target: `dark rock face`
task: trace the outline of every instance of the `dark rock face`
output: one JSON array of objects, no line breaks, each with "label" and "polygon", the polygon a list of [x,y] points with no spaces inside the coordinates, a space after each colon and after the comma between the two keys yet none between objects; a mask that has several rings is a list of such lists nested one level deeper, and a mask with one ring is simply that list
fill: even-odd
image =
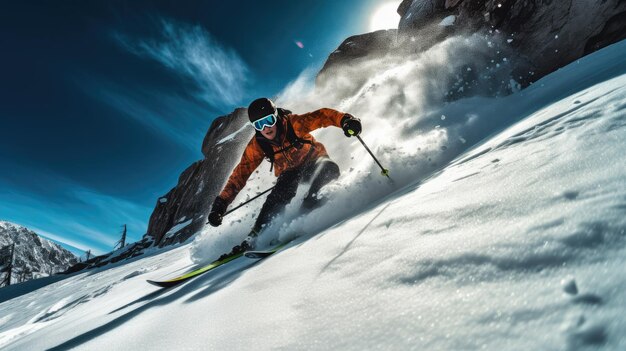
[{"label": "dark rock face", "polygon": [[[438,19],[438,15],[445,9],[445,0],[435,0],[413,1],[404,0],[400,5],[397,12],[401,15],[401,19],[398,28],[400,32],[404,32],[423,27]],[[442,16],[439,20],[443,19]]]},{"label": "dark rock face", "polygon": [[205,225],[212,202],[221,190],[232,170],[239,161],[245,147],[254,133],[253,129],[247,127],[248,119],[246,109],[241,108],[228,115],[217,118],[212,124],[203,142],[202,149],[205,158],[194,163],[182,173],[176,186],[158,200],[154,211],[150,218],[147,234],[153,237],[157,245],[162,246],[184,241],[198,231]]},{"label": "dark rock face", "polygon": [[384,55],[388,53],[396,46],[397,30],[380,30],[374,32],[353,36],[344,40],[338,48],[330,54],[323,67],[318,74],[316,82],[319,85],[323,85],[328,78],[333,76],[337,70],[343,68],[344,65],[349,65],[360,59],[375,57]]},{"label": "dark rock face", "polygon": [[[348,96],[354,94],[356,87],[362,86],[369,77],[369,72],[363,70],[362,67],[357,67],[359,63],[376,58],[380,58],[394,51],[397,44],[397,30],[381,30],[373,32],[350,37],[343,41],[337,49],[333,51],[316,77],[316,84],[317,88],[328,88],[327,84],[334,84],[330,90],[338,96]],[[346,77],[345,81],[337,78],[339,75]]]},{"label": "dark rock face", "polygon": [[[507,57],[512,57],[509,48],[498,47],[495,40],[474,36],[471,42],[480,42],[480,46],[463,43],[462,40],[456,40],[454,53],[441,50],[436,54],[431,54],[427,61],[420,61],[419,57],[424,51],[442,40],[454,30],[449,26],[440,26],[439,18],[436,23],[432,23],[419,30],[419,35],[409,34],[398,35],[398,30],[384,30],[351,37],[347,39],[331,54],[317,77],[316,87],[325,97],[332,97],[332,101],[338,101],[360,97],[369,90],[378,88],[387,73],[403,66],[406,74],[411,70],[406,64],[413,61],[416,66],[431,66],[430,70],[422,69],[423,75],[414,75],[416,80],[437,80],[439,85],[446,86],[444,94],[438,89],[428,89],[423,92],[423,99],[430,101],[452,101],[465,96],[481,95],[486,96],[495,96],[507,94],[511,92],[510,73],[511,69]],[[450,57],[454,62],[437,62],[435,57]],[[400,97],[402,89],[406,87],[406,82],[396,86]],[[388,80],[385,84],[395,84]]]},{"label": "dark rock face", "polygon": [[521,59],[516,64],[514,77],[524,85],[528,84],[589,53],[626,38],[626,2],[619,0],[592,0],[588,1],[568,0],[559,1],[549,0],[501,0],[495,1],[451,0],[404,0],[397,11],[401,16],[398,33],[402,37],[418,36],[421,43],[428,34],[427,29],[437,28],[432,24],[440,23],[446,16],[455,15],[454,32],[499,32]]}]

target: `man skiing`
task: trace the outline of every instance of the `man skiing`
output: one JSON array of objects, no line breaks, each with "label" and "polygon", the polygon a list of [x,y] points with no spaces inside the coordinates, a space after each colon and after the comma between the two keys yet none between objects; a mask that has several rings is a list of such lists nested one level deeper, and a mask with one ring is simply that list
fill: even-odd
[{"label": "man skiing", "polygon": [[338,178],[340,174],[338,165],[330,159],[324,145],[314,139],[309,133],[314,130],[330,126],[341,127],[347,137],[359,135],[361,131],[361,121],[349,114],[326,108],[299,115],[293,114],[289,111],[275,106],[271,99],[259,98],[251,103],[248,108],[249,119],[256,132],[248,144],[239,163],[235,168],[219,196],[214,201],[208,218],[210,225],[221,226],[223,216],[228,206],[243,188],[253,171],[267,158],[271,163],[275,174],[278,178],[275,186],[268,196],[248,237],[239,245],[235,246],[229,254],[223,255],[220,259],[248,250],[254,249],[256,238],[264,227],[269,224],[274,217],[282,211],[295,195],[300,182],[311,182],[310,188],[302,203],[302,209],[310,210],[321,205],[322,200],[316,196],[323,186]]}]

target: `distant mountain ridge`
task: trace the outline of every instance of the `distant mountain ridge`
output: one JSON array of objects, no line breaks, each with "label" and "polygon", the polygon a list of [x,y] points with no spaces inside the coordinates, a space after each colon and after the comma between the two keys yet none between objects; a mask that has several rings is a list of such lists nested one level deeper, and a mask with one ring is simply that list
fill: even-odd
[{"label": "distant mountain ridge", "polygon": [[[4,247],[8,245],[15,244],[15,253],[13,257],[13,267],[11,280],[11,284],[39,278],[47,276],[64,271],[70,266],[77,263],[77,257],[69,251],[54,243],[38,235],[31,230],[19,225],[4,221],[0,221],[0,248]],[[5,272],[0,275],[0,280],[4,280]]]}]

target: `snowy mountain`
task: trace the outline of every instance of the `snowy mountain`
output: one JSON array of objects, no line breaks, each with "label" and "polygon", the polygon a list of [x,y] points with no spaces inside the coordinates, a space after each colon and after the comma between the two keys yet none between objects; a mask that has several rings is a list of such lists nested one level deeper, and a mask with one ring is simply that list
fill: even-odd
[{"label": "snowy mountain", "polygon": [[[0,221],[0,248],[15,244],[11,284],[17,283],[48,276],[63,271],[77,262],[76,256],[59,245],[39,236],[34,232],[24,227],[4,221]],[[5,274],[0,275],[4,278]]]},{"label": "snowy mountain", "polygon": [[[192,243],[163,252],[152,251],[135,260],[72,275],[0,304],[0,348],[8,350],[43,349],[194,349],[367,350],[371,349],[530,350],[626,349],[626,279],[623,273],[626,258],[626,44],[625,40],[584,58],[540,80],[527,89],[503,98],[472,97],[418,111],[411,100],[385,104],[387,120],[360,113],[364,121],[363,138],[390,169],[395,186],[382,177],[359,144],[329,129],[319,135],[342,168],[342,178],[328,189],[329,203],[305,216],[297,216],[295,203],[262,240],[266,244],[273,238],[297,238],[286,249],[261,262],[240,258],[181,286],[163,291],[146,283],[146,279],[173,277],[211,259],[242,239],[254,218],[255,206],[244,209],[218,229],[206,228]],[[407,90],[419,88],[406,70],[398,69],[374,79],[377,86],[355,95],[353,108],[370,109],[375,116],[383,115],[363,98],[381,97],[401,82]]]}]

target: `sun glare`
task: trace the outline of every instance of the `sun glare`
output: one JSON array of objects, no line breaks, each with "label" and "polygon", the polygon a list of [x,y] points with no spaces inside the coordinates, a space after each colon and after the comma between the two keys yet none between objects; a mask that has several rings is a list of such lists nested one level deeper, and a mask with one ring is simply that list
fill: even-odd
[{"label": "sun glare", "polygon": [[400,1],[395,1],[391,2],[386,2],[378,7],[375,11],[374,14],[370,20],[370,30],[372,31],[384,29],[393,29],[398,28],[398,24],[400,20],[400,17],[397,11]]}]

